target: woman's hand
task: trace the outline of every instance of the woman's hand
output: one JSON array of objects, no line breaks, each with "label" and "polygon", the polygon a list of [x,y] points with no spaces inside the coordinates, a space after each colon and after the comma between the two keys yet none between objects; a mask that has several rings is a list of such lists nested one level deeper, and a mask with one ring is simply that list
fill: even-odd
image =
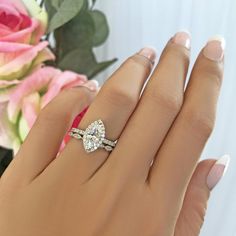
[{"label": "woman's hand", "polygon": [[[113,140],[120,139],[111,154],[102,148],[88,154],[84,151],[83,142],[72,138],[63,151],[56,157],[62,140],[69,128],[74,117],[92,101],[94,93],[83,87],[67,90],[54,99],[42,112],[14,160],[5,173],[0,182],[0,226],[3,236],[76,236],[80,235],[87,236],[150,236],[159,235],[163,236],[198,235],[203,220],[205,207],[210,190],[223,173],[225,165],[208,181],[210,170],[215,162],[214,160],[203,161],[196,169],[197,162],[214,125],[216,105],[222,80],[223,68],[223,42],[219,39],[210,40],[200,53],[195,63],[186,90],[184,88],[189,62],[190,39],[188,33],[180,32],[169,41],[161,56],[159,63],[148,80],[155,58],[155,52],[147,47],[128,59],[111,77],[103,86],[80,123],[79,127],[84,130],[93,121],[101,119],[106,127],[106,138]],[[146,81],[146,86],[141,94]]]}]

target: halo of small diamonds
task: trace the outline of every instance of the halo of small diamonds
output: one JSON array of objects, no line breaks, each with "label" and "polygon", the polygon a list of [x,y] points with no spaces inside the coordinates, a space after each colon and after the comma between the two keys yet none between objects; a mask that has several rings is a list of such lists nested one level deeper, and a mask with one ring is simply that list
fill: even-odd
[{"label": "halo of small diamonds", "polygon": [[83,140],[83,144],[85,151],[89,153],[94,151],[98,149],[99,148],[104,148],[106,151],[111,152],[115,146],[117,142],[117,139],[116,141],[112,141],[105,138],[105,126],[103,122],[100,119],[93,122],[84,130],[73,128],[70,130],[68,134],[73,137],[77,139],[81,139]]}]

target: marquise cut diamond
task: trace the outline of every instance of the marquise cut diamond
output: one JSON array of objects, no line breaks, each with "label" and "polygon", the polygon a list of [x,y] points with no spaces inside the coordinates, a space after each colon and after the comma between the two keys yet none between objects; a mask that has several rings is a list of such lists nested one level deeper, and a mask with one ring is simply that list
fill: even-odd
[{"label": "marquise cut diamond", "polygon": [[102,121],[103,120],[97,120],[89,125],[86,129],[84,133],[83,140],[83,144],[86,152],[92,152],[98,149],[103,142],[105,137],[105,127]]}]

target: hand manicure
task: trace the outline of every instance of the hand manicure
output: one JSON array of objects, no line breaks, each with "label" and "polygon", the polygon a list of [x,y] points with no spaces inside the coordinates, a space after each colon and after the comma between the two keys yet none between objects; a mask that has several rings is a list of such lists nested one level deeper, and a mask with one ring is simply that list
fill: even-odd
[{"label": "hand manicure", "polygon": [[225,39],[221,36],[217,36],[210,38],[207,43],[203,51],[204,56],[211,60],[216,61],[221,61],[223,59],[225,46]]},{"label": "hand manicure", "polygon": [[207,177],[207,185],[210,190],[212,190],[218,183],[222,178],[226,172],[230,161],[230,156],[228,155],[224,155],[217,161],[216,162],[211,169]]},{"label": "hand manicure", "polygon": [[172,41],[173,43],[183,46],[188,49],[190,49],[191,41],[190,33],[186,31],[181,31],[179,32],[178,32],[173,36]]}]

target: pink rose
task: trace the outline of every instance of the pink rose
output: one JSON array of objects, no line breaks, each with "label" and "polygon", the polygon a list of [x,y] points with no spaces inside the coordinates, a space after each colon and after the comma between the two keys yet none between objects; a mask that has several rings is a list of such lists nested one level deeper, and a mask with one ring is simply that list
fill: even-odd
[{"label": "pink rose", "polygon": [[47,48],[48,42],[44,41],[40,42],[40,39],[45,32],[47,25],[47,12],[40,8],[35,0],[0,0],[0,89],[6,87],[13,85],[18,84],[22,77],[45,60],[54,59],[53,55]]},{"label": "pink rose", "polygon": [[[96,81],[92,80],[88,81],[86,76],[75,73],[71,71],[62,71],[53,67],[46,66],[35,70],[34,72],[24,79],[21,83],[10,90],[7,90],[8,94],[0,95],[0,146],[8,148],[13,148],[15,153],[17,151],[20,145],[24,140],[30,129],[33,125],[41,109],[46,105],[57,95],[63,90],[80,85],[91,86],[97,89],[98,85]],[[77,123],[81,116],[80,114],[75,120]]]}]

